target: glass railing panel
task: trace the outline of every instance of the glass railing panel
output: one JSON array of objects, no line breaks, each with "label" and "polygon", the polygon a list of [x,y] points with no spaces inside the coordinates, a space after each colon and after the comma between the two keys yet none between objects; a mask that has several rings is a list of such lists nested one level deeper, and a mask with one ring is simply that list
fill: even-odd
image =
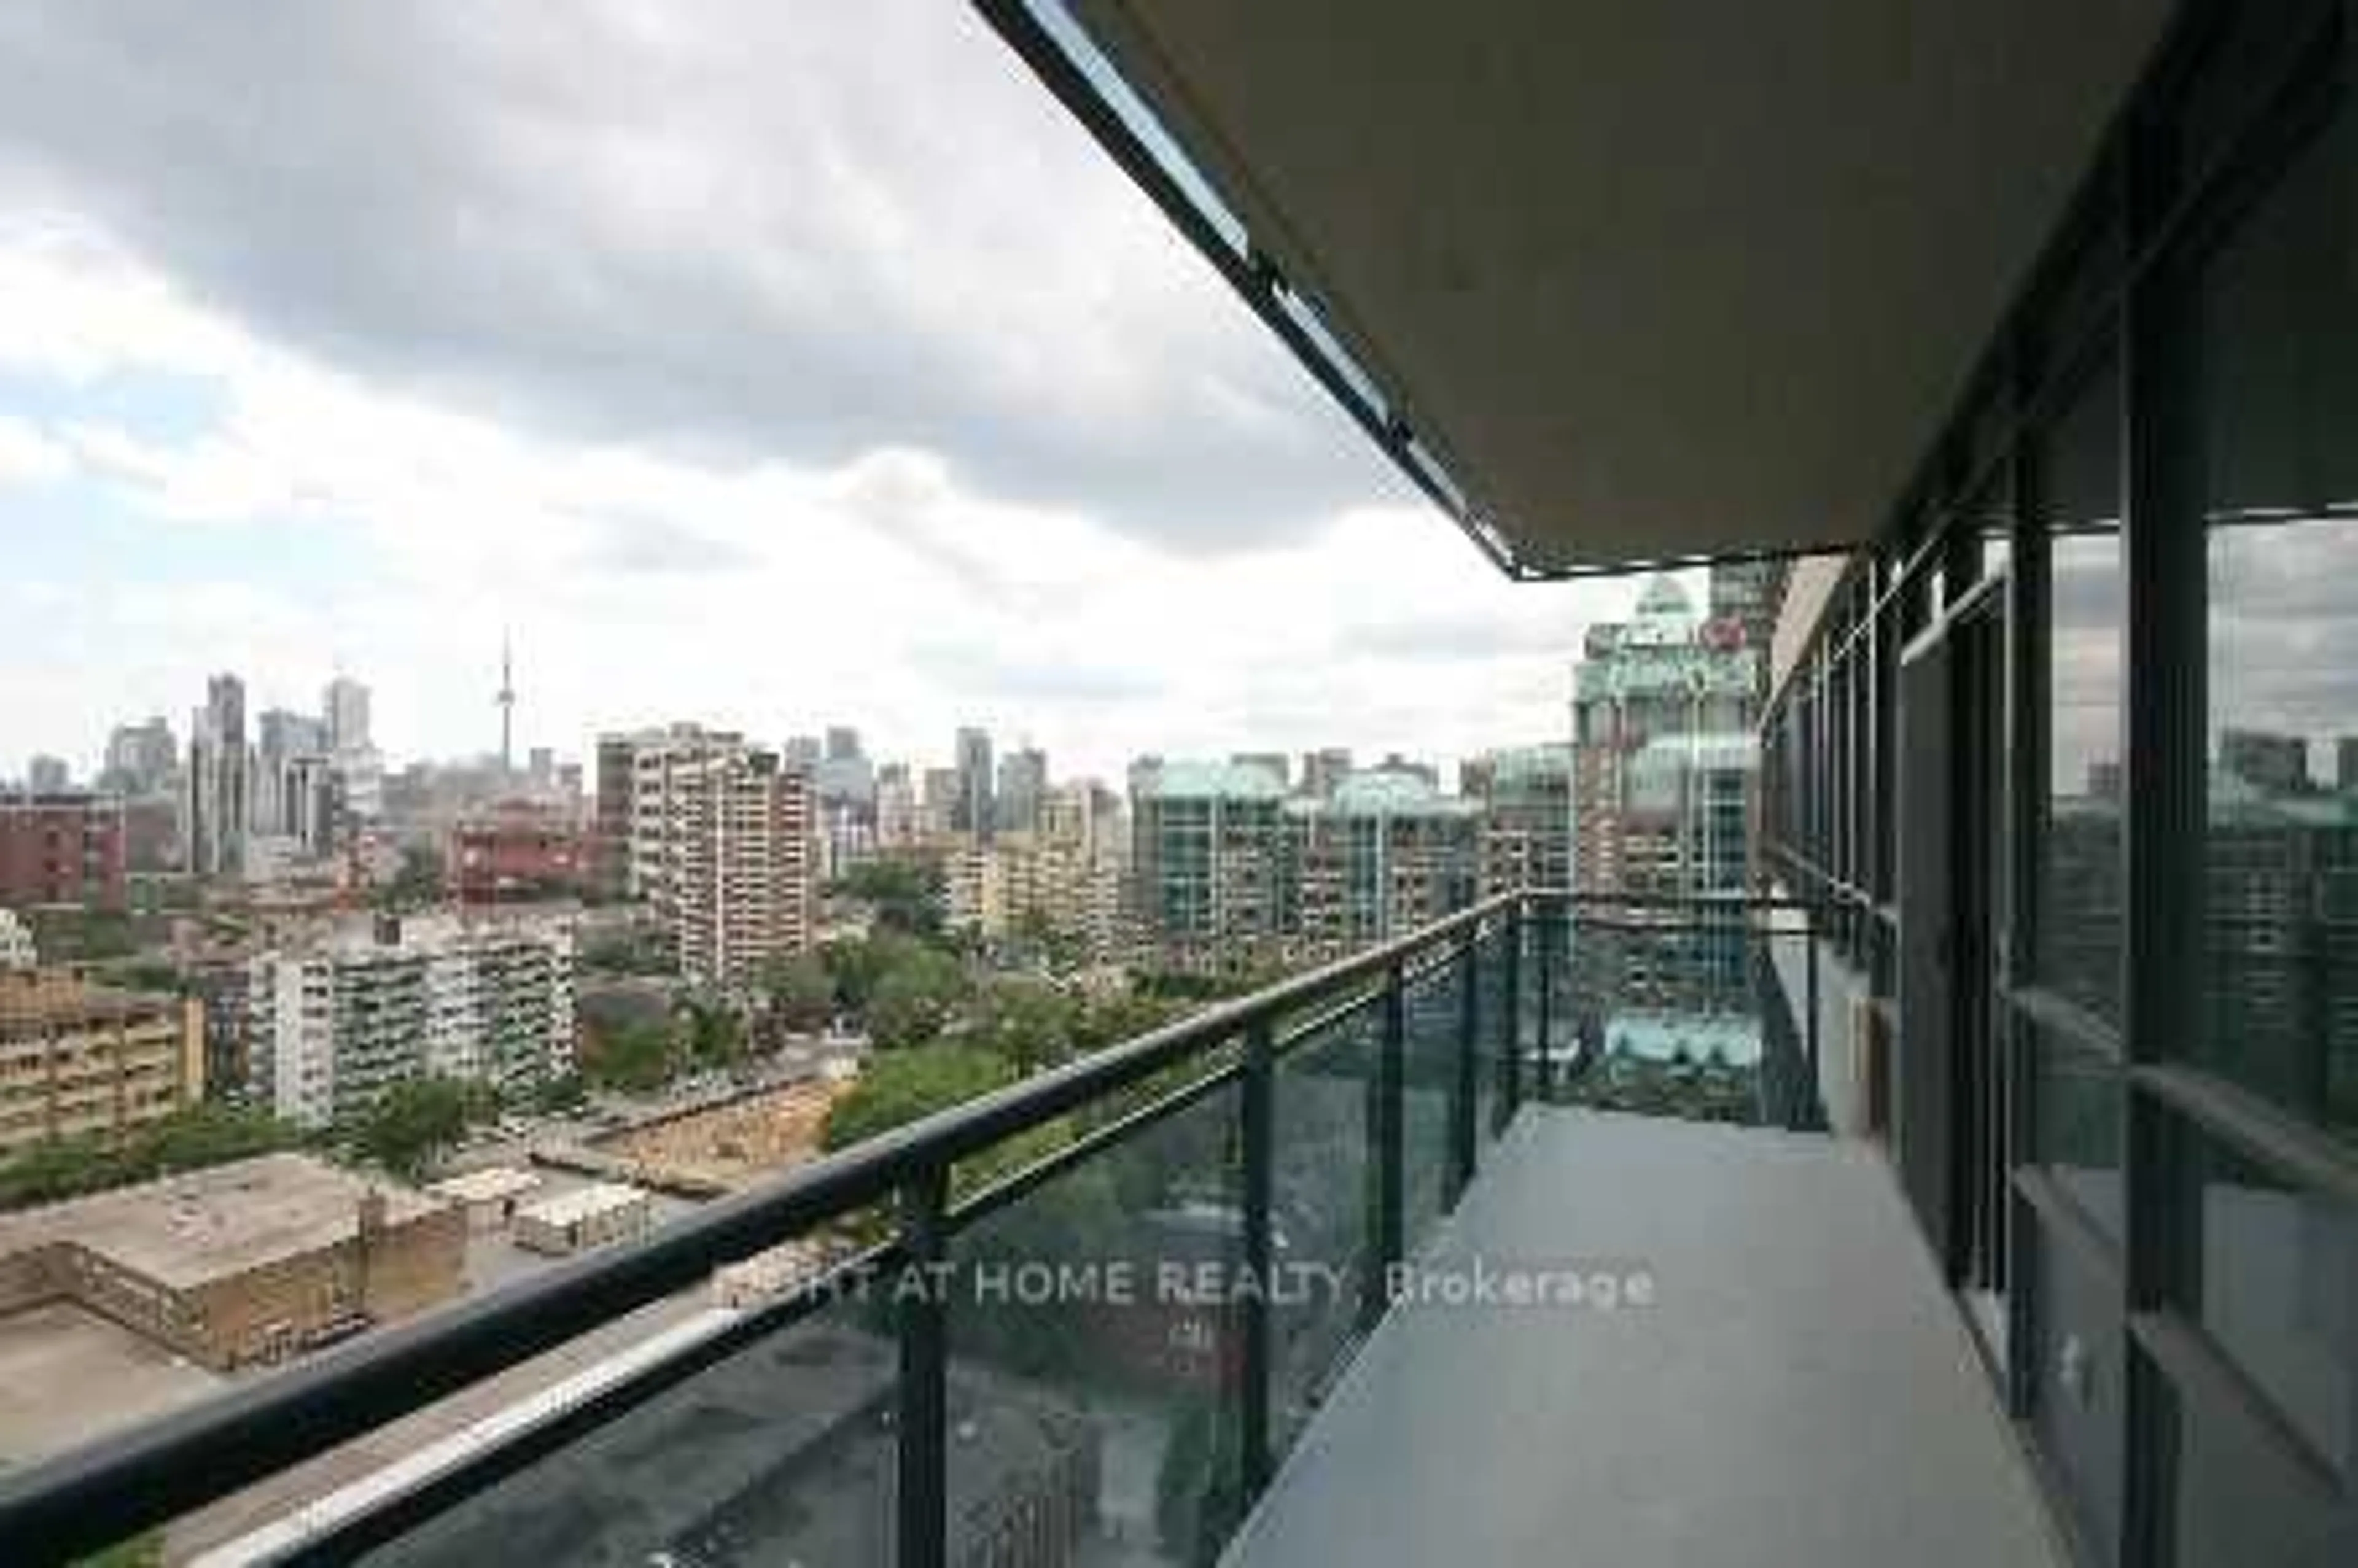
[{"label": "glass railing panel", "polygon": [[687,1379],[360,1559],[376,1568],[439,1568],[491,1563],[604,1565],[697,1564],[703,1568],[795,1562],[868,1565],[893,1561],[896,1454],[893,1434],[899,1358],[885,1291],[857,1287]]},{"label": "glass railing panel", "polygon": [[1369,1137],[1381,1051],[1382,1009],[1374,999],[1317,1024],[1285,1048],[1274,1064],[1271,1394],[1273,1453],[1280,1459],[1318,1408],[1353,1346],[1371,1261],[1375,1171]]},{"label": "glass railing panel", "polygon": [[1241,1519],[1239,1373],[1241,1345],[1232,1305],[1243,1260],[1238,1088],[1229,1083],[1095,1152],[965,1224],[952,1245],[950,1286],[949,1562],[1208,1563]]},{"label": "glass railing panel", "polygon": [[1413,974],[1405,986],[1403,1004],[1403,1228],[1405,1250],[1412,1257],[1430,1236],[1450,1206],[1452,1189],[1453,1109],[1457,1092],[1464,959],[1453,956]]},{"label": "glass railing panel", "polygon": [[1769,1000],[1777,985],[1768,946],[1747,913],[1634,905],[1583,907],[1574,917],[1567,957],[1566,1049],[1552,1065],[1551,1098],[1560,1103],[1672,1118],[1752,1123],[1761,1120],[1763,1060],[1779,1043],[1771,1038]]}]

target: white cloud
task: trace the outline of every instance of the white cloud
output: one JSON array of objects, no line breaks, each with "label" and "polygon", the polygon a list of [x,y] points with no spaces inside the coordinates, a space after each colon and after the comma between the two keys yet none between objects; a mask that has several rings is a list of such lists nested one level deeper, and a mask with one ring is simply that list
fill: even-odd
[{"label": "white cloud", "polygon": [[12,485],[35,485],[62,479],[71,470],[72,459],[63,447],[37,426],[26,420],[0,413],[0,490]]},{"label": "white cloud", "polygon": [[[331,352],[332,333],[280,331],[68,206],[0,217],[0,367],[42,399],[39,421],[0,409],[0,484],[89,482],[219,558],[219,569],[162,586],[100,569],[14,608],[27,624],[0,673],[10,745],[90,755],[111,721],[159,710],[181,719],[212,669],[246,673],[255,705],[308,705],[339,665],[373,684],[382,734],[399,752],[449,756],[494,743],[492,689],[503,633],[516,641],[522,738],[577,754],[598,729],[688,716],[735,723],[766,737],[858,722],[880,753],[939,762],[961,722],[1045,745],[1057,770],[1117,774],[1129,755],[1340,745],[1436,757],[1564,733],[1571,656],[1589,619],[1627,609],[1628,586],[1513,587],[1441,517],[1371,481],[1355,503],[1323,478],[1300,492],[1330,496],[1313,521],[1261,533],[1222,526],[1225,552],[1174,547],[1165,531],[1120,524],[1092,499],[1114,472],[1151,489],[1165,472],[1141,451],[1062,495],[989,483],[916,420],[900,438],[868,430],[838,452],[782,438],[775,450],[615,438],[611,427],[520,417],[509,381],[382,373],[376,351]],[[1041,239],[1044,215],[961,196],[956,234],[979,259],[891,279],[900,330],[957,337],[993,312],[987,374],[1030,419],[1072,417],[1120,444],[1174,410],[1210,409],[1264,470],[1293,442],[1327,476],[1362,461],[1325,448],[1358,439],[1334,416],[1304,422],[1292,392],[1232,359],[1235,311],[1154,227],[1105,221],[1093,186],[1083,226],[1108,242],[1097,253]],[[503,141],[501,155],[592,186],[600,243],[658,250],[739,202],[785,199],[716,157],[718,130],[703,121],[688,143],[648,124],[568,165],[537,132]],[[839,144],[804,151],[829,190],[822,227],[851,257],[785,247],[747,260],[825,292],[858,260],[914,268],[937,249],[914,229],[905,173],[879,181],[842,126],[811,124]],[[122,411],[166,383],[204,411],[158,432]],[[280,551],[303,555],[303,573],[270,569]],[[1051,329],[1076,310],[1103,331]]]}]

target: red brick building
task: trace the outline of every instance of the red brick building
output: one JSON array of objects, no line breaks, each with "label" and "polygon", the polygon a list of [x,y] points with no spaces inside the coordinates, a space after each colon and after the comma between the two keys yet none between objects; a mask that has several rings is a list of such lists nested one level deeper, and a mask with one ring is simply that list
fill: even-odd
[{"label": "red brick building", "polygon": [[126,838],[124,805],[118,797],[84,792],[34,793],[0,791],[0,905],[18,908],[67,905],[121,911],[126,908]]},{"label": "red brick building", "polygon": [[463,903],[495,903],[578,894],[590,871],[588,846],[569,816],[562,810],[527,802],[511,800],[459,822],[451,830],[446,849],[445,882],[449,894]]}]

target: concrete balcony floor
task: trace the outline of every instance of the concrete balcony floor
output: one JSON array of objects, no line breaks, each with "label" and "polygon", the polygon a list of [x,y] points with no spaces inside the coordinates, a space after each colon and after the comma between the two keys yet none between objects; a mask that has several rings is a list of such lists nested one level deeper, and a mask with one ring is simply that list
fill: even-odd
[{"label": "concrete balcony floor", "polygon": [[1654,1304],[1607,1311],[1585,1306],[1398,1307],[1362,1348],[1222,1560],[1228,1566],[1597,1564],[1618,1568],[1823,1568],[1906,1563],[1912,1568],[2039,1568],[2066,1561],[2039,1494],[2008,1433],[1992,1384],[1878,1154],[1864,1145],[1815,1137],[1556,1109],[1528,1109],[1486,1158],[1481,1174],[1425,1261],[1584,1262],[1650,1272]]}]

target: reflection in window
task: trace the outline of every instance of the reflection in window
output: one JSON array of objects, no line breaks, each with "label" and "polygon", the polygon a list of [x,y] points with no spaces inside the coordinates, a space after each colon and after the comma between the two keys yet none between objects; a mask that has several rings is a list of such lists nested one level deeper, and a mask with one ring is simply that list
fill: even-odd
[{"label": "reflection in window", "polygon": [[2323,1460],[2344,1467],[2358,1458],[2358,1214],[2323,1196],[2304,1191],[2180,1120],[2173,1123],[2184,1150],[2174,1173],[2169,1211],[2183,1232],[2177,1249],[2181,1268],[2171,1295],[2180,1310],[2201,1325]]},{"label": "reflection in window", "polygon": [[2196,1050],[2202,1062],[2307,1119],[2358,1140],[2358,184],[2348,178],[2358,116],[2346,114],[2335,133],[2308,151],[2266,203],[2211,262],[2193,302],[2207,538],[2208,648],[2207,1018]]},{"label": "reflection in window", "polygon": [[2358,1558],[2358,1520],[2351,1506],[2300,1472],[2241,1411],[2213,1408],[2172,1388],[2166,1396],[2166,1412],[2172,1427],[2176,1480],[2172,1557],[2183,1568],[2342,1568]]},{"label": "reflection in window", "polygon": [[2119,382],[2115,364],[2091,376],[2039,449],[2039,520],[2049,532],[2050,579],[2047,737],[2049,776],[2044,843],[2039,858],[2036,971],[2040,979],[2108,1021],[2119,1022],[2122,944],[2122,643],[2125,595],[2119,529]]},{"label": "reflection in window", "polygon": [[2074,1045],[2061,1034],[2026,1024],[2031,1030],[2034,1157],[2099,1227],[2117,1239],[2125,1234],[2122,1170],[2123,1112],[2121,1071],[2115,1060]]}]

